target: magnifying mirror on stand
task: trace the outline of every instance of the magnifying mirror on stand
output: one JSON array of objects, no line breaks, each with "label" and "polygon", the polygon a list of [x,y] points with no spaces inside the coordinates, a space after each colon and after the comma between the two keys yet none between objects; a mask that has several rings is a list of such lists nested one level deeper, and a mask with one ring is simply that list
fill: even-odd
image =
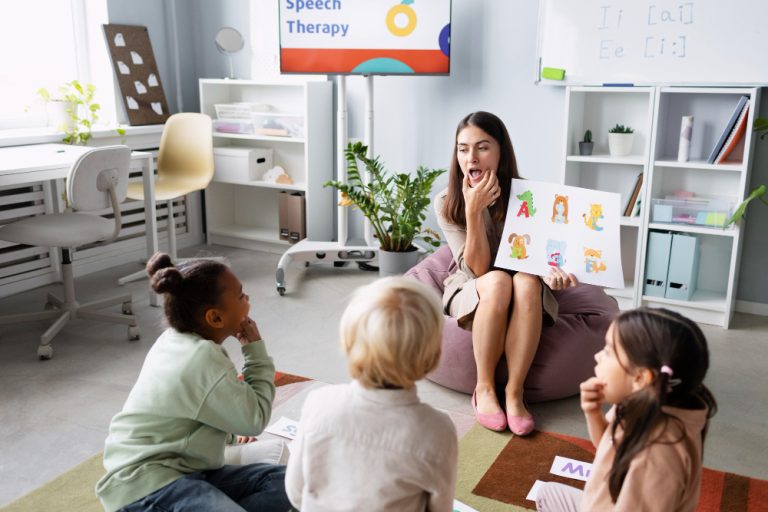
[{"label": "magnifying mirror on stand", "polygon": [[229,57],[229,76],[225,78],[235,79],[233,68],[233,56],[244,48],[244,39],[239,31],[231,27],[223,27],[216,33],[215,42],[218,51]]}]

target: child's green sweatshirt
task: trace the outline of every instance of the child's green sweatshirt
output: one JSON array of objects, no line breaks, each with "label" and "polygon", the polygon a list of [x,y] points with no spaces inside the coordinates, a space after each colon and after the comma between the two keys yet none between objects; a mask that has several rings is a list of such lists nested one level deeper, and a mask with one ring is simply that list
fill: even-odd
[{"label": "child's green sweatshirt", "polygon": [[112,420],[104,451],[104,466],[107,472],[96,485],[96,492],[107,512],[117,510],[161,488],[187,474],[203,470],[220,468],[223,464],[224,448],[229,434],[254,436],[260,434],[268,423],[275,394],[274,366],[262,340],[242,346],[244,381],[239,380],[236,369],[223,347],[196,334],[180,333],[170,327],[158,339],[148,353],[136,383],[131,391],[123,408]]}]

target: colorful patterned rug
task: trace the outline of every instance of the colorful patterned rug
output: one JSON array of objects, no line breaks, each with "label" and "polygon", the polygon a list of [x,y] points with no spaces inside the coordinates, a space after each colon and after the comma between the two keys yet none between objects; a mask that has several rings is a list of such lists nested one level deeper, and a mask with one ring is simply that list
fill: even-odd
[{"label": "colorful patterned rug", "polygon": [[[94,493],[95,484],[105,471],[102,465],[102,453],[98,453],[51,481],[12,502],[8,505],[0,508],[2,512],[60,511],[73,512],[101,512],[103,509]],[[275,383],[278,388],[273,408],[282,403],[298,392],[302,386],[290,386],[303,382],[308,382],[312,379],[280,372],[276,372]]]},{"label": "colorful patterned rug", "polygon": [[[582,488],[583,482],[554,475],[549,472],[555,455],[588,462],[594,459],[594,448],[589,440],[553,433],[537,432],[525,438],[515,437],[510,433],[502,434],[494,433],[476,424],[460,440],[459,466],[456,499],[482,512],[535,510],[535,503],[526,500],[527,495],[536,480],[555,481]],[[704,468],[702,490],[697,512],[755,512],[768,510],[768,481]]]}]

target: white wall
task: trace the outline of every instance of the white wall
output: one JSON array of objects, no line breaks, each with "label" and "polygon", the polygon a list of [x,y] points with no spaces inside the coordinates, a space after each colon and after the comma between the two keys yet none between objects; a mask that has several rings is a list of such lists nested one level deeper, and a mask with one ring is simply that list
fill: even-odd
[{"label": "white wall", "polygon": [[[375,135],[374,150],[392,171],[414,170],[417,166],[447,167],[450,161],[456,124],[467,112],[486,110],[496,113],[506,122],[514,145],[522,176],[548,181],[557,180],[562,140],[564,111],[564,92],[562,88],[534,84],[538,1],[482,0],[453,0],[451,75],[447,77],[375,77],[374,82]],[[198,110],[197,78],[224,76],[227,71],[227,59],[216,51],[212,40],[220,26],[233,26],[245,34],[246,47],[235,63],[238,77],[271,80],[294,80],[277,74],[278,25],[276,0],[135,0],[128,2],[110,1],[110,22],[148,25],[164,85],[173,70],[168,52],[172,50],[162,30],[172,6],[175,10],[179,43],[182,104],[184,111]],[[756,203],[750,210],[743,252],[738,295],[739,300],[768,303],[768,275],[765,264],[768,246],[764,226],[768,225],[768,208]],[[348,77],[349,136],[362,139],[364,116],[364,78]],[[752,181],[753,186],[768,182],[768,140],[758,141]],[[170,108],[176,111],[177,93],[166,85]],[[768,96],[763,103],[762,116],[768,116]],[[352,235],[361,232],[352,225]],[[436,186],[445,186],[445,179]]]}]

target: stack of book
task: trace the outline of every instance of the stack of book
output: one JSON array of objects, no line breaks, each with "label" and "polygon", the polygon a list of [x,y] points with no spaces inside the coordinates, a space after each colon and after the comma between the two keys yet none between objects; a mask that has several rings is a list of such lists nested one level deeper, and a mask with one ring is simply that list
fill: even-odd
[{"label": "stack of book", "polygon": [[623,215],[628,217],[639,216],[642,197],[643,183],[643,173],[639,173],[633,189],[626,204]]},{"label": "stack of book", "polygon": [[748,96],[741,96],[730,118],[717,142],[710,153],[706,163],[715,164],[721,164],[731,154],[746,132],[746,123],[748,116],[750,104]]}]

